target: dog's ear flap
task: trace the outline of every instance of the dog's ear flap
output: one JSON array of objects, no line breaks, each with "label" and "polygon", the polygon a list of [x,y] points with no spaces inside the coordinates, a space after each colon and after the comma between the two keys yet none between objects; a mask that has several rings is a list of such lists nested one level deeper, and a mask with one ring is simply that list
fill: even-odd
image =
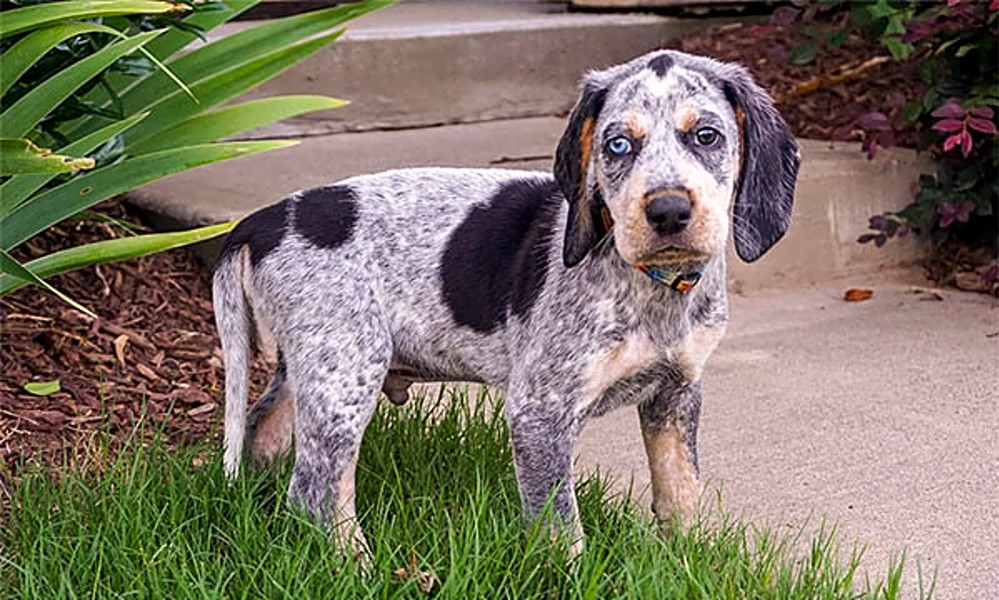
[{"label": "dog's ear flap", "polygon": [[739,123],[741,142],[741,158],[734,205],[734,239],[737,252],[741,259],[747,262],[755,261],[783,237],[789,225],[800,156],[797,144],[770,98],[743,69],[737,67],[722,85],[726,96],[732,105]]},{"label": "dog's ear flap", "polygon": [[601,201],[598,190],[591,190],[588,181],[588,172],[593,150],[594,126],[606,99],[607,89],[586,82],[580,97],[570,115],[566,129],[561,138],[556,151],[554,169],[555,178],[569,205],[563,253],[564,264],[569,268],[578,264],[587,254],[607,233],[600,212]]}]

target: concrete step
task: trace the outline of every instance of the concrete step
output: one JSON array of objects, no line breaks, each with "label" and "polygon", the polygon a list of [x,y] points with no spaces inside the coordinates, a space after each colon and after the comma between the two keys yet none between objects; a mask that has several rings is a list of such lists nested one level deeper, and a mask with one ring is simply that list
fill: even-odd
[{"label": "concrete step", "polygon": [[[427,166],[494,167],[551,170],[552,153],[564,127],[562,118],[539,117],[409,130],[365,132],[318,136],[304,139],[299,146],[201,168],[145,186],[131,195],[132,202],[152,215],[155,223],[166,228],[185,227],[239,218],[296,190],[327,184],[349,176],[400,167]],[[866,229],[868,216],[900,208],[910,200],[910,190],[920,173],[931,171],[931,164],[911,151],[896,149],[880,152],[876,160],[869,162],[853,143],[832,150],[827,142],[801,140],[803,160],[794,210],[794,223],[786,239],[758,262],[748,266],[732,256],[729,278],[734,292],[792,286],[912,264],[926,255],[927,244],[913,236],[892,242],[880,249],[854,242]],[[213,247],[205,247],[205,257],[213,259]]]},{"label": "concrete step", "polygon": [[[717,20],[669,18],[645,14],[568,14],[565,4],[453,1],[424,3],[401,3],[365,16],[349,24],[348,32],[334,44],[246,95],[243,99],[268,97],[280,94],[322,94],[348,99],[351,106],[314,114],[256,132],[254,136],[295,135],[396,128],[563,114],[572,106],[581,74],[590,69],[611,66],[652,50],[693,28],[704,28]],[[255,24],[251,21],[231,23],[212,33],[212,38],[227,35]]]}]

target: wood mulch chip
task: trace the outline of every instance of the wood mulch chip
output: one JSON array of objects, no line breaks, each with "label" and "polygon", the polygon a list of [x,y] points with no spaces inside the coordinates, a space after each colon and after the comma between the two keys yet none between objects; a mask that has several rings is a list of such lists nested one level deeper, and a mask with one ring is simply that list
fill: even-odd
[{"label": "wood mulch chip", "polygon": [[[93,434],[104,431],[112,440],[128,434],[144,419],[147,431],[161,430],[170,444],[187,444],[216,434],[221,413],[223,374],[211,303],[209,274],[186,250],[178,250],[126,262],[90,268],[53,278],[53,284],[100,315],[93,322],[51,295],[30,286],[0,299],[0,461],[0,497],[9,487],[4,480],[17,472],[22,461],[33,457],[47,463],[80,461]],[[838,51],[820,53],[812,64],[798,67],[785,64],[787,52],[805,38],[802,23],[789,26],[735,25],[697,32],[673,44],[678,49],[744,63],[773,95],[786,98],[778,104],[796,135],[823,139],[861,113],[878,107],[890,94],[915,90],[919,83],[911,68],[888,61],[863,70],[860,76],[801,94],[794,93],[843,70],[855,69],[886,53],[882,48],[853,37]],[[64,247],[125,235],[121,228],[98,218],[65,221],[16,249],[20,259],[39,256]],[[26,383],[58,380],[62,391],[38,397],[23,389]],[[119,219],[136,220],[119,201],[104,203],[97,212]],[[268,369],[258,362],[253,381],[254,394],[262,389]]]}]

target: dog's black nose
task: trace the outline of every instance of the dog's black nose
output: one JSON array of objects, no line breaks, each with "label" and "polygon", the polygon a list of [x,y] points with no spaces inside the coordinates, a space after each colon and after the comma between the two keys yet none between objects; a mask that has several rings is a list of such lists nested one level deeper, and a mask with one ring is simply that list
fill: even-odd
[{"label": "dog's black nose", "polygon": [[674,235],[684,230],[689,223],[691,216],[691,203],[688,197],[680,195],[665,195],[654,198],[646,207],[645,211],[647,219],[657,233],[664,235]]}]

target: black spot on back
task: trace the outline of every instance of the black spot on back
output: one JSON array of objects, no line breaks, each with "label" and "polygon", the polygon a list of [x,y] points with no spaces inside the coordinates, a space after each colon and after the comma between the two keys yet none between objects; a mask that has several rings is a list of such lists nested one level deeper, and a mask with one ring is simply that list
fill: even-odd
[{"label": "black spot on back", "polygon": [[357,219],[356,195],[349,186],[335,185],[308,190],[301,195],[296,204],[294,224],[296,231],[313,244],[319,247],[329,249],[337,248],[349,240],[353,232]]},{"label": "black spot on back", "polygon": [[663,77],[674,64],[673,59],[667,54],[660,54],[649,61],[647,67],[654,71],[659,77]]},{"label": "black spot on back", "polygon": [[475,207],[453,234],[442,257],[441,269],[443,297],[456,322],[483,333],[489,333],[506,323],[507,310],[522,318],[529,314],[546,279],[549,251],[558,211],[563,199],[554,180],[523,179],[505,183],[486,205]]},{"label": "black spot on back", "polygon": [[242,219],[228,235],[223,243],[218,264],[220,264],[232,254],[244,246],[249,246],[251,265],[255,267],[260,261],[279,245],[284,236],[287,226],[287,219],[288,201],[284,200],[253,213]]}]

